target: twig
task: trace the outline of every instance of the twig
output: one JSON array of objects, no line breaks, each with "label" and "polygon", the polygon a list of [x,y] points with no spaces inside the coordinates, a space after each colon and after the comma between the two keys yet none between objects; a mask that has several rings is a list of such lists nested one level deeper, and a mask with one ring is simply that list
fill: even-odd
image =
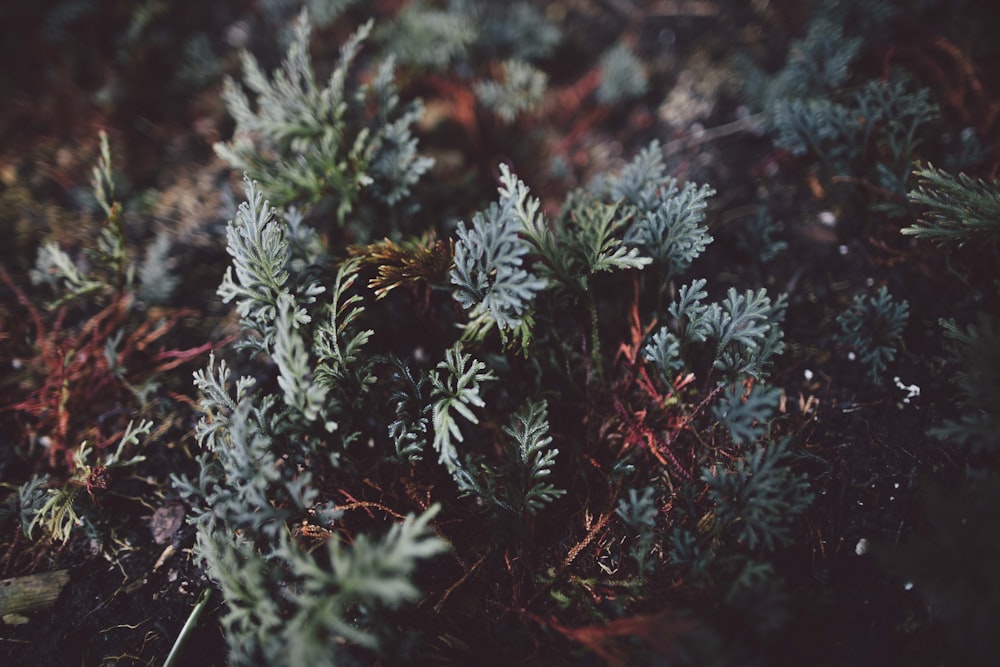
[{"label": "twig", "polygon": [[760,122],[765,116],[767,112],[753,114],[735,121],[712,128],[701,130],[690,135],[666,143],[661,151],[665,158],[692,147],[745,131],[752,131],[759,126]]}]

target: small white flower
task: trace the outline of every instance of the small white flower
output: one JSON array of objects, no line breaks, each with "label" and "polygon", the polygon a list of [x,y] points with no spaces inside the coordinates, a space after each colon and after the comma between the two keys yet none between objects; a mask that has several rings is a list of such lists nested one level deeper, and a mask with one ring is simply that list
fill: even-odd
[{"label": "small white flower", "polygon": [[920,387],[914,384],[907,385],[897,376],[893,378],[896,387],[907,393],[906,397],[902,398],[902,403],[908,404],[912,401],[910,400],[920,396],[921,391]]},{"label": "small white flower", "polygon": [[813,379],[814,375],[813,371],[809,369],[805,369],[803,374],[806,381],[810,381]]},{"label": "small white flower", "polygon": [[858,542],[855,548],[855,553],[859,556],[865,555],[868,551],[868,542],[866,538],[861,538]]}]

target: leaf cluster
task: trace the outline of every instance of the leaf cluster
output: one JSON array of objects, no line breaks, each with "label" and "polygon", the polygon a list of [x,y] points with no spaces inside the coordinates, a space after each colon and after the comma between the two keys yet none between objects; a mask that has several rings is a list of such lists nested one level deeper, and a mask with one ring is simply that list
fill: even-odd
[{"label": "leaf cluster", "polygon": [[866,299],[864,295],[855,296],[852,305],[837,316],[837,322],[840,328],[835,337],[837,342],[849,348],[857,355],[860,362],[866,369],[871,380],[877,383],[888,364],[894,359],[909,317],[909,303],[905,300],[896,302],[883,285],[875,295]]},{"label": "leaf cluster", "polygon": [[732,287],[721,302],[702,303],[708,296],[705,279],[698,279],[679,288],[677,298],[668,309],[674,325],[664,325],[653,334],[643,350],[644,358],[655,366],[665,381],[672,383],[675,376],[684,369],[693,369],[696,348],[703,348],[707,344],[711,357],[711,369],[721,373],[722,381],[733,381],[746,376],[765,380],[772,357],[781,353],[784,347],[781,327],[787,300],[784,294],[772,301],[763,287],[740,294]]},{"label": "leaf cluster", "polygon": [[908,196],[910,202],[923,208],[925,213],[916,223],[901,230],[903,234],[932,241],[942,245],[960,245],[977,242],[995,242],[1000,236],[1000,189],[996,184],[974,179],[964,174],[954,175],[928,164],[917,169],[918,185]]},{"label": "leaf cluster", "polygon": [[302,12],[282,66],[268,78],[250,52],[241,54],[245,85],[254,95],[254,103],[234,80],[227,78],[223,99],[237,126],[231,142],[215,144],[215,151],[232,166],[247,173],[250,178],[267,183],[271,197],[281,206],[296,201],[316,203],[330,198],[336,202],[337,219],[342,225],[365,191],[389,206],[397,205],[432,164],[432,160],[418,155],[410,127],[421,111],[418,103],[400,108],[391,59],[382,64],[370,81],[354,94],[348,92],[348,79],[360,49],[372,30],[371,22],[361,27],[342,47],[339,61],[324,86],[318,81],[308,52],[311,30],[308,13]]}]

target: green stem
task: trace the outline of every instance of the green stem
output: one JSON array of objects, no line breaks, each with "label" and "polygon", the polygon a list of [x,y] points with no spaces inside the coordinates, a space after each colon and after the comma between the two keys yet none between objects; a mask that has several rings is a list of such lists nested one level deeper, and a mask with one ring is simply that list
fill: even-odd
[{"label": "green stem", "polygon": [[197,624],[198,619],[209,601],[211,590],[210,588],[204,588],[200,594],[188,618],[180,632],[164,663],[163,667],[172,667],[176,664],[181,653],[186,640]]},{"label": "green stem", "polygon": [[590,339],[591,347],[590,351],[592,371],[597,374],[598,379],[603,375],[601,349],[601,345],[597,307],[593,294],[589,288],[589,282],[583,286],[586,294],[591,326]]}]

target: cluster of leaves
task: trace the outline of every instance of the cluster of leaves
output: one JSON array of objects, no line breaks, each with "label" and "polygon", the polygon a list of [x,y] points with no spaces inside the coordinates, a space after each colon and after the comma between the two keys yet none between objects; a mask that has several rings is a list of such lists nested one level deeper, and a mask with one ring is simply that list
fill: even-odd
[{"label": "cluster of leaves", "polygon": [[[306,13],[302,12],[282,67],[269,78],[248,51],[242,55],[245,84],[254,94],[254,105],[240,86],[228,78],[223,98],[237,125],[232,141],[215,145],[217,153],[231,165],[268,184],[270,195],[279,206],[295,201],[305,205],[331,200],[336,206],[336,218],[342,225],[363,195],[370,192],[372,201],[394,208],[410,195],[410,189],[431,166],[432,159],[416,155],[416,141],[410,130],[421,111],[419,102],[401,107],[393,76],[393,62],[390,58],[381,65],[369,83],[354,91],[349,90],[352,66],[373,25],[365,24],[344,45],[338,62],[324,87],[318,82],[308,53],[311,24]],[[359,216],[374,224],[378,217],[370,214]]]},{"label": "cluster of leaves", "polygon": [[[775,145],[797,156],[807,156],[818,162],[818,174],[824,187],[831,188],[844,183],[863,185],[872,209],[898,217],[908,214],[905,206],[913,162],[929,124],[938,118],[938,107],[931,101],[929,88],[915,88],[904,71],[893,71],[889,75],[852,86],[852,68],[866,49],[874,48],[878,40],[864,38],[884,30],[896,11],[889,3],[880,2],[871,8],[850,3],[821,3],[822,9],[810,22],[805,36],[791,45],[787,64],[765,87],[762,103],[768,112]],[[852,37],[845,37],[850,26]]]},{"label": "cluster of leaves", "polygon": [[677,299],[668,309],[676,324],[676,332],[668,326],[661,327],[652,337],[644,349],[645,358],[652,362],[667,382],[673,384],[675,378],[692,368],[692,360],[696,352],[694,348],[707,344],[711,355],[710,372],[718,370],[723,381],[734,381],[747,376],[763,380],[773,356],[783,351],[781,324],[786,306],[786,298],[782,296],[772,302],[765,289],[750,290],[741,295],[732,287],[723,301],[709,304],[701,303],[708,295],[705,290],[706,280],[699,279],[680,288]]},{"label": "cluster of leaves", "polygon": [[[139,441],[139,437],[150,433],[153,426],[152,421],[144,421],[135,427],[132,422],[127,425],[115,451],[106,455],[94,464],[88,463],[93,449],[86,441],[81,443],[75,454],[75,466],[70,477],[59,486],[46,488],[50,481],[48,475],[36,475],[18,489],[17,494],[8,500],[9,509],[16,505],[23,534],[30,539],[37,539],[36,527],[40,529],[43,536],[56,542],[67,542],[73,529],[83,525],[89,534],[97,536],[95,513],[100,507],[101,494],[108,490],[114,476],[122,469],[136,465],[144,461],[145,457],[132,451]],[[80,495],[85,489],[90,499],[89,504]]]},{"label": "cluster of leaves", "polygon": [[[706,280],[681,287],[670,321],[649,340],[645,360],[637,355],[643,334],[633,338],[628,372],[609,354],[603,338],[623,333],[607,314],[627,315],[620,300],[606,302],[601,280],[633,280],[639,271],[656,267],[647,284],[663,295],[712,241],[703,220],[713,189],[668,177],[659,143],[653,142],[620,172],[570,195],[557,216],[544,215],[540,202],[506,164],[501,164],[497,201],[457,226],[453,241],[401,238],[353,248],[348,260],[331,259],[295,209],[270,206],[263,193],[277,186],[281,205],[316,205],[310,190],[289,191],[276,171],[257,172],[262,183],[246,178],[246,198],[226,231],[231,262],[218,291],[223,300],[234,305],[244,331],[234,347],[258,359],[257,375],[236,377],[223,360],[194,375],[205,416],[196,431],[203,450],[198,478],[174,480],[192,508],[198,531],[197,554],[223,592],[228,610],[224,619],[232,660],[239,664],[272,660],[285,646],[296,645],[295,664],[391,655],[407,641],[388,620],[401,604],[419,599],[413,578],[419,563],[449,548],[466,571],[444,575],[451,583],[434,592],[438,633],[456,622],[447,614],[453,589],[467,586],[473,561],[488,559],[491,546],[525,549],[517,565],[507,564],[513,583],[550,605],[579,590],[571,573],[531,567],[534,557],[573,537],[572,531],[546,537],[535,528],[564,516],[585,499],[568,497],[568,488],[596,484],[590,465],[624,455],[614,439],[588,432],[587,423],[626,433],[626,448],[644,427],[624,423],[614,406],[635,400],[631,385],[614,378],[651,369],[676,394],[678,375],[705,374],[703,388],[672,404],[673,435],[694,427],[696,415],[718,415],[718,437],[737,447],[757,446],[726,473],[701,451],[683,457],[706,474],[683,480],[700,506],[715,506],[737,542],[780,544],[808,499],[786,440],[768,444],[778,390],[762,386],[737,394],[739,383],[765,378],[771,359],[781,352],[784,298],[770,299],[765,290],[731,291],[718,303],[707,303]],[[622,462],[618,480],[599,493],[607,499],[601,520],[605,525],[618,509],[623,534],[635,533],[628,587],[653,576],[669,576],[661,561],[666,548],[653,499],[665,491],[649,474]],[[402,341],[376,341],[383,321],[376,303],[385,300],[403,308],[421,292],[423,306],[460,325],[418,355]],[[553,429],[547,397],[561,393],[613,399],[591,403],[586,413]],[[304,18],[278,83],[310,80]],[[357,201],[373,162],[347,160],[355,175],[341,180],[340,203]],[[357,510],[401,520],[382,541],[366,538]],[[346,100],[344,72],[361,37],[349,41],[325,95]],[[261,84],[269,118],[286,118],[276,104],[295,110],[301,95],[274,96]],[[464,534],[460,527],[484,518],[490,528],[485,544]],[[245,144],[247,164],[288,147]],[[365,270],[374,270],[367,293],[357,282]],[[364,215],[348,207],[340,210],[346,222]],[[337,114],[317,117],[319,125],[337,125]],[[567,568],[593,536],[566,557]],[[448,292],[459,311],[434,295]],[[317,165],[298,159],[297,168],[312,170]],[[516,367],[534,367],[534,380]],[[413,170],[399,182],[412,185]]]},{"label": "cluster of leaves", "polygon": [[[290,664],[337,664],[355,651],[377,647],[384,629],[373,628],[378,610],[390,610],[418,595],[409,578],[417,563],[442,551],[446,545],[426,528],[436,511],[432,508],[397,525],[379,541],[358,536],[348,551],[331,532],[341,511],[318,492],[324,482],[343,475],[341,453],[361,435],[353,428],[362,395],[374,380],[371,361],[360,356],[372,332],[356,328],[359,296],[350,293],[359,265],[357,259],[343,263],[332,278],[330,289],[289,269],[292,258],[285,228],[252,182],[247,181],[247,198],[229,227],[229,248],[236,270],[227,272],[219,291],[224,300],[235,300],[246,333],[242,341],[252,352],[269,356],[276,368],[277,392],[267,392],[246,375],[235,380],[226,362],[211,360],[207,369],[194,374],[205,414],[196,431],[205,450],[198,479],[177,478],[176,486],[194,506],[199,555],[224,594],[229,607],[224,622],[233,660],[240,664],[291,660]],[[301,536],[289,533],[295,525],[311,527],[313,537],[326,538],[325,554],[317,554]],[[341,652],[330,651],[322,637],[339,637],[349,643]],[[283,653],[288,645],[297,647],[292,656]]]},{"label": "cluster of leaves", "polygon": [[120,439],[125,422],[95,413],[94,395],[141,412],[151,407],[165,373],[205,352],[206,346],[188,349],[157,349],[184,318],[193,314],[191,310],[154,308],[169,296],[177,281],[169,272],[169,241],[161,234],[148,245],[143,261],[128,244],[127,214],[116,200],[108,137],[101,133],[99,161],[93,170],[92,184],[94,199],[106,219],[94,241],[75,258],[55,241],[45,241],[39,248],[35,266],[29,275],[37,288],[34,294],[27,292],[0,266],[0,279],[15,295],[19,311],[10,311],[12,330],[24,329],[4,341],[4,357],[15,365],[17,385],[28,395],[5,406],[29,419],[32,444],[48,449],[48,466],[72,474],[79,462],[74,462],[81,441],[89,440],[96,452],[102,452]]},{"label": "cluster of leaves", "polygon": [[875,295],[866,299],[864,295],[857,295],[851,306],[838,315],[837,320],[840,330],[836,335],[837,342],[849,348],[866,369],[869,377],[874,382],[880,382],[882,374],[890,362],[894,359],[909,317],[909,303],[905,300],[896,302],[883,285]]},{"label": "cluster of leaves", "polygon": [[520,113],[530,111],[541,104],[547,85],[547,75],[527,62],[516,60],[507,60],[502,65],[502,79],[483,81],[475,86],[476,96],[481,104],[492,111],[506,124],[511,124]]},{"label": "cluster of leaves", "polygon": [[[963,325],[955,318],[940,319],[946,347],[949,351],[954,372],[953,381],[958,394],[956,402],[961,411],[960,416],[949,420],[932,430],[933,434],[981,452],[995,453],[1000,415],[1000,365],[997,360],[998,323],[994,315],[986,307],[971,321]],[[924,216],[914,225],[903,229],[901,233],[936,243],[950,254],[967,244],[977,244],[977,250],[991,259],[995,258],[997,221],[993,214],[1000,200],[1000,186],[960,174],[956,175],[927,166],[917,170],[921,180],[920,186],[909,193],[910,201],[924,209]],[[984,289],[977,285],[969,284],[979,299],[991,299],[995,294],[995,284]]]},{"label": "cluster of leaves", "polygon": [[1000,236],[1000,196],[995,185],[971,178],[963,174],[954,175],[929,165],[917,168],[918,188],[908,194],[912,204],[922,207],[925,213],[914,225],[903,228],[902,233],[922,240],[927,239],[945,247],[978,242],[995,243]]},{"label": "cluster of leaves", "polygon": [[418,0],[407,4],[392,21],[379,30],[379,38],[403,65],[440,70],[459,62],[483,63],[493,60],[511,60],[529,62],[549,56],[561,40],[561,31],[533,2],[522,0],[507,3],[502,7],[487,0],[449,0],[444,7]]}]

